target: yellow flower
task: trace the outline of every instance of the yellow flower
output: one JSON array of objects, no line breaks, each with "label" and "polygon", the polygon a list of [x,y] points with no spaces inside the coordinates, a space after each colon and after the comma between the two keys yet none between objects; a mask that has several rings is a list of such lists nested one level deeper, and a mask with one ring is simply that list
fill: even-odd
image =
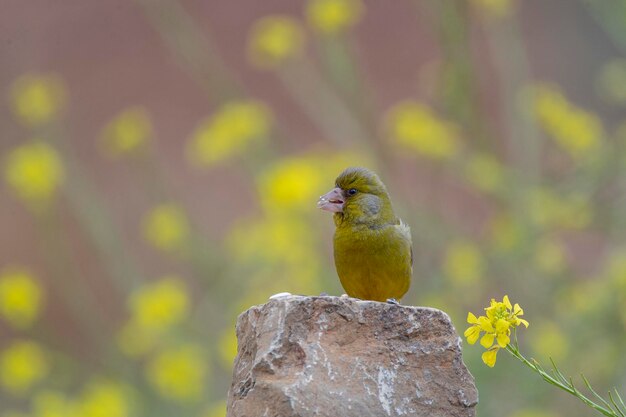
[{"label": "yellow flower", "polygon": [[605,281],[600,277],[592,277],[584,280],[573,283],[564,288],[562,292],[558,294],[556,310],[573,317],[580,317],[583,315],[601,311],[610,303],[609,299],[611,295],[612,288],[606,285]]},{"label": "yellow flower", "polygon": [[611,255],[605,268],[605,273],[608,279],[621,293],[626,294],[626,251],[622,248],[617,250]]},{"label": "yellow flower", "polygon": [[291,264],[295,265],[301,262],[306,262],[306,258],[312,256],[311,248],[305,245],[306,241],[302,240],[313,233],[308,223],[294,216],[269,216],[260,220],[243,221],[232,228],[227,240],[227,245],[237,262],[257,262]]},{"label": "yellow flower", "polygon": [[[491,367],[495,365],[498,349],[507,347],[510,343],[510,337],[511,329],[523,325],[528,328],[528,322],[520,318],[524,313],[519,304],[512,305],[506,294],[501,302],[491,299],[490,306],[485,309],[486,315],[477,317],[470,312],[467,317],[467,322],[472,325],[464,331],[464,335],[467,339],[468,343],[473,344],[479,339],[480,335],[484,332],[480,342],[487,351],[482,354],[482,359],[484,363]],[[493,342],[497,342],[495,346]]]},{"label": "yellow flower", "polygon": [[543,239],[538,242],[535,250],[534,259],[534,263],[538,270],[547,274],[557,274],[563,271],[566,266],[566,260],[564,251],[562,245],[552,240]]},{"label": "yellow flower", "polygon": [[513,13],[514,7],[514,0],[471,0],[472,6],[478,9],[485,14],[486,17],[491,18],[500,18],[508,16]]},{"label": "yellow flower", "polygon": [[157,281],[146,285],[130,297],[129,304],[132,314],[132,321],[136,323],[139,327],[150,331],[161,332],[180,322],[187,318],[189,307],[189,296],[184,284],[178,277],[167,277]]},{"label": "yellow flower", "polygon": [[79,412],[76,414],[81,417],[127,417],[131,415],[131,398],[130,389],[126,386],[116,382],[104,380],[93,380],[86,388],[82,394],[78,406]]},{"label": "yellow flower", "polygon": [[18,268],[6,268],[0,274],[0,315],[9,323],[14,327],[22,329],[31,326],[34,321],[38,316],[41,309],[42,299],[42,292],[39,284],[28,271]]},{"label": "yellow flower", "polygon": [[145,146],[147,142],[153,134],[153,130],[150,116],[145,108],[138,106],[134,106],[126,109],[116,116],[103,130],[101,136],[101,142],[104,150],[112,156],[118,156],[135,152]]},{"label": "yellow flower", "polygon": [[315,206],[312,202],[321,194],[325,187],[327,178],[322,174],[320,161],[310,157],[295,157],[284,159],[273,165],[261,175],[258,181],[258,190],[262,206],[268,211],[283,209],[307,209],[314,210]]},{"label": "yellow flower", "polygon": [[0,384],[8,391],[17,395],[24,393],[48,374],[49,369],[49,365],[46,353],[36,343],[28,341],[16,341],[0,353]]},{"label": "yellow flower", "polygon": [[209,166],[242,154],[265,142],[271,130],[273,119],[271,111],[264,103],[254,100],[241,100],[227,103],[220,108],[211,116],[202,121],[190,139],[187,150],[187,157],[193,164]]},{"label": "yellow flower", "polygon": [[283,15],[273,15],[259,19],[253,26],[249,35],[248,44],[248,55],[251,62],[261,68],[274,68],[301,52],[304,42],[304,33],[299,22],[295,19],[291,17]]},{"label": "yellow flower", "polygon": [[34,417],[70,417],[76,415],[75,404],[71,401],[61,392],[50,390],[45,390],[35,394],[32,399],[32,413]]},{"label": "yellow flower", "polygon": [[502,188],[504,181],[504,177],[503,168],[499,161],[493,156],[488,154],[474,154],[469,160],[465,168],[465,174],[468,181],[477,188],[482,191],[489,192],[494,192],[499,190]]},{"label": "yellow flower", "polygon": [[258,287],[253,290],[259,292],[254,299],[262,301],[261,294],[268,296],[276,292],[287,291],[294,293],[313,293],[319,290],[319,275],[321,267],[311,236],[315,235],[309,224],[296,216],[289,216],[268,214],[264,219],[243,221],[232,228],[226,242],[228,248],[237,265],[252,267],[253,274],[248,275],[248,281],[254,281]]},{"label": "yellow flower", "polygon": [[443,270],[450,279],[457,283],[462,283],[473,284],[480,280],[482,276],[484,267],[483,262],[483,258],[479,249],[473,242],[462,240],[455,240],[447,248],[443,265]]},{"label": "yellow flower", "polygon": [[190,230],[187,218],[182,208],[172,203],[167,203],[155,207],[143,217],[143,233],[146,240],[156,248],[165,251],[172,251],[182,249],[189,236]]},{"label": "yellow flower", "polygon": [[52,121],[63,109],[65,103],[66,95],[64,85],[61,79],[57,76],[53,74],[39,74],[29,73],[18,78],[13,84],[11,91],[11,98],[13,110],[18,120],[23,124],[27,126],[38,126]]},{"label": "yellow flower", "polygon": [[439,118],[427,107],[422,103],[411,101],[404,101],[390,109],[386,117],[386,123],[392,139],[398,144],[421,155],[434,159],[449,159],[457,153],[459,146],[456,127],[450,123]]},{"label": "yellow flower", "polygon": [[482,359],[484,363],[490,367],[494,367],[497,358],[497,354],[500,348],[498,346],[494,346],[486,351],[481,355],[481,359]]},{"label": "yellow flower", "polygon": [[35,141],[28,144],[22,145],[10,151],[6,158],[5,171],[5,179],[8,185],[12,188],[16,195],[33,208],[39,208],[43,204],[51,200],[59,186],[63,183],[65,175],[61,159],[56,150],[44,142]]},{"label": "yellow flower", "polygon": [[597,116],[579,108],[567,101],[558,88],[547,85],[540,85],[535,88],[534,107],[535,113],[541,125],[560,147],[571,155],[576,160],[585,158],[600,146],[604,133],[602,125]]},{"label": "yellow flower", "polygon": [[194,345],[188,344],[166,350],[159,353],[147,364],[146,375],[148,381],[160,395],[165,398],[183,402],[195,401],[199,399],[204,390],[208,364],[200,348]]},{"label": "yellow flower", "polygon": [[312,27],[323,34],[335,34],[353,26],[360,20],[363,12],[363,3],[359,0],[309,0],[306,10],[307,19]]}]

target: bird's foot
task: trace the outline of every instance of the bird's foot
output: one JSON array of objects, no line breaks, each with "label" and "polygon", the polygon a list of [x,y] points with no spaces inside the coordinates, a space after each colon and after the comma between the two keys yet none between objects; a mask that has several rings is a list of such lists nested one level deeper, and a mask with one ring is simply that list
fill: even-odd
[{"label": "bird's foot", "polygon": [[349,296],[348,295],[344,293],[345,294],[343,294],[339,297],[344,298],[348,298]]},{"label": "bird's foot", "polygon": [[386,303],[394,305],[399,305],[399,302],[394,298],[390,298],[386,300]]}]

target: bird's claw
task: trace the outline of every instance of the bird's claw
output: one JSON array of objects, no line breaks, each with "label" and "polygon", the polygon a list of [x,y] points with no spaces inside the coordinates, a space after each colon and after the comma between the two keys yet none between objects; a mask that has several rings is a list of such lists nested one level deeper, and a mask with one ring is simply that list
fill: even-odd
[{"label": "bird's claw", "polygon": [[394,298],[390,298],[386,300],[386,303],[394,305],[399,305],[399,302]]}]

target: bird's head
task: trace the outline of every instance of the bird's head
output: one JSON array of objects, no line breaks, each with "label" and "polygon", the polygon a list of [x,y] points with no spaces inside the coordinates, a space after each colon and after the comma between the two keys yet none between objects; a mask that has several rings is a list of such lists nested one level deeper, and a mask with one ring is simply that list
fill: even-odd
[{"label": "bird's head", "polygon": [[345,170],[337,177],[334,188],[326,194],[321,196],[317,204],[320,209],[335,213],[335,220],[337,224],[345,222],[356,224],[362,224],[379,225],[396,222],[396,218],[392,208],[390,199],[385,186],[374,172],[365,168],[357,167],[350,167]]}]

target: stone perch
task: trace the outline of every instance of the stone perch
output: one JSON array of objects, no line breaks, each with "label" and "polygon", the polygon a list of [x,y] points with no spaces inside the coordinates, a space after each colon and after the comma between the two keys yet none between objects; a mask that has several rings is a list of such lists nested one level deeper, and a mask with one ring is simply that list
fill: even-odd
[{"label": "stone perch", "polygon": [[478,397],[473,378],[462,362],[460,340],[448,316],[442,311],[430,308],[402,306],[343,297],[309,297],[288,295],[251,308],[239,316],[237,324],[238,352],[234,365],[233,380],[228,394],[227,417],[363,417],[402,416],[457,417],[474,416]]}]

